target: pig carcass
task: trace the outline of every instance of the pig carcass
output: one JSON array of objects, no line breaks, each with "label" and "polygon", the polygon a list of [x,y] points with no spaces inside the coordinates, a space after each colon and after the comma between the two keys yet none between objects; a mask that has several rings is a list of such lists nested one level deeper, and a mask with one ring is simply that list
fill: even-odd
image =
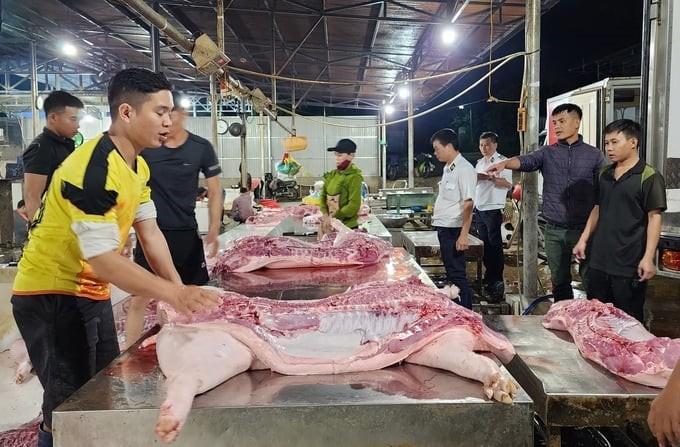
[{"label": "pig carcass", "polygon": [[270,291],[276,291],[316,287],[320,284],[331,284],[335,287],[342,287],[343,291],[349,286],[363,282],[388,280],[388,274],[384,266],[377,264],[365,266],[336,267],[328,268],[299,268],[294,270],[286,269],[261,269],[256,271],[240,273],[232,272],[226,272],[213,276],[217,286],[232,291],[251,296],[264,296]]},{"label": "pig carcass", "polygon": [[280,236],[249,236],[237,239],[224,249],[218,256],[211,273],[213,275],[223,272],[248,272],[263,268],[331,267],[336,266],[367,265],[376,264],[382,257],[389,256],[393,248],[391,244],[375,236],[360,232],[348,231],[338,235],[335,239],[330,238],[317,242],[306,242],[292,237]]},{"label": "pig carcass", "polygon": [[667,337],[656,337],[647,331],[639,321],[609,303],[605,304],[596,299],[592,300],[573,299],[560,301],[552,305],[542,322],[544,327],[569,332],[580,352],[584,357],[602,366],[614,374],[640,384],[661,388],[665,386],[680,356],[680,339],[671,339]]},{"label": "pig carcass", "polygon": [[319,212],[319,207],[315,205],[303,205],[305,204],[284,208],[268,208],[250,217],[246,220],[246,224],[257,226],[273,226],[278,224],[289,216],[299,219]]},{"label": "pig carcass", "polygon": [[221,292],[222,302],[219,309],[207,315],[196,316],[190,321],[163,303],[159,303],[161,321],[166,321],[158,336],[156,346],[159,364],[167,379],[167,396],[161,407],[156,432],[161,441],[170,442],[176,438],[190,410],[195,395],[206,391],[248,369],[267,369],[287,375],[333,374],[377,370],[403,361],[448,370],[461,376],[482,382],[486,397],[510,403],[517,389],[513,380],[503,377],[496,362],[474,351],[490,351],[506,363],[514,354],[514,348],[507,339],[484,325],[481,316],[453,303],[450,297],[414,279],[408,281],[367,283],[353,288],[344,293],[318,300],[300,301],[280,301],[261,298],[249,298],[233,292]]},{"label": "pig carcass", "polygon": [[0,433],[0,446],[5,447],[31,447],[37,445],[38,441],[38,428],[42,418],[40,415],[32,420],[18,427],[1,432]]}]

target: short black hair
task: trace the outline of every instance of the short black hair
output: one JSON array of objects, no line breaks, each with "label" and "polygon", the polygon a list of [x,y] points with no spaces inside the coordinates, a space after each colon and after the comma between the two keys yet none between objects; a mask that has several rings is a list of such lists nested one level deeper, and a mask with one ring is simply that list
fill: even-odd
[{"label": "short black hair", "polygon": [[459,144],[458,136],[456,132],[449,128],[445,128],[436,132],[431,136],[430,140],[430,144],[432,144],[436,141],[438,141],[444,146],[450,143],[454,149],[458,150]]},{"label": "short black hair", "polygon": [[112,120],[118,117],[118,107],[124,102],[136,107],[140,105],[143,101],[143,96],[165,90],[172,91],[172,86],[164,74],[141,68],[129,68],[116,73],[109,82],[108,89],[108,99],[110,110]]},{"label": "short black hair", "polygon": [[485,132],[484,132],[480,135],[479,140],[485,139],[489,139],[493,143],[498,143],[498,136],[495,132],[487,131]]},{"label": "short black hair", "polygon": [[605,135],[615,133],[621,133],[625,135],[627,139],[635,138],[639,144],[641,133],[641,128],[640,124],[632,120],[628,119],[620,119],[612,122],[605,126],[603,134]]},{"label": "short black hair", "polygon": [[61,90],[57,90],[49,94],[45,100],[43,106],[44,111],[46,116],[52,113],[62,113],[66,107],[72,107],[80,109],[84,108],[84,104],[80,99],[69,93]]},{"label": "short black hair", "polygon": [[24,199],[20,199],[17,203],[17,209],[21,208],[25,206],[25,202]]},{"label": "short black hair", "polygon": [[579,119],[582,119],[582,114],[583,116],[582,110],[578,105],[569,103],[565,103],[557,106],[552,112],[550,116],[555,116],[563,112],[572,113],[576,113]]},{"label": "short black hair", "polygon": [[239,190],[241,192],[239,193],[244,193],[248,192],[248,189],[245,187],[241,186]]}]

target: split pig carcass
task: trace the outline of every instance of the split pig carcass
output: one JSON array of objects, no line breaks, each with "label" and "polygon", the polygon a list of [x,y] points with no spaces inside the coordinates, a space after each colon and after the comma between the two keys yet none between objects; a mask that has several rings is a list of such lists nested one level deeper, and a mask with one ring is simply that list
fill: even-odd
[{"label": "split pig carcass", "polygon": [[393,249],[392,244],[372,235],[360,232],[347,230],[329,238],[316,242],[306,242],[293,237],[281,236],[247,236],[231,242],[219,255],[211,271],[211,275],[216,275],[222,272],[250,272],[261,268],[280,269],[288,268],[352,266],[357,265],[370,265],[378,263],[383,257],[389,256]]},{"label": "split pig carcass", "polygon": [[665,386],[680,356],[680,339],[673,339],[666,337],[657,337],[647,331],[639,321],[609,303],[603,303],[595,299],[591,300],[573,299],[560,301],[552,305],[542,322],[543,326],[549,329],[568,331],[583,357],[599,364],[614,374],[639,384],[660,388]]},{"label": "split pig carcass", "polygon": [[496,361],[475,351],[490,351],[504,362],[509,362],[516,352],[509,341],[483,324],[481,316],[452,302],[451,297],[412,278],[408,281],[367,283],[324,299],[304,301],[280,301],[257,297],[251,298],[232,292],[221,291],[222,301],[219,309],[207,315],[196,315],[191,321],[163,303],[159,304],[161,320],[166,322],[157,337],[156,346],[159,365],[167,379],[167,395],[161,407],[156,429],[157,436],[164,442],[172,442],[178,435],[190,411],[194,397],[249,369],[268,369],[286,375],[306,375],[333,374],[377,370],[403,361],[446,370],[482,383],[483,392],[489,398],[510,404],[518,388],[512,379],[504,377]]}]

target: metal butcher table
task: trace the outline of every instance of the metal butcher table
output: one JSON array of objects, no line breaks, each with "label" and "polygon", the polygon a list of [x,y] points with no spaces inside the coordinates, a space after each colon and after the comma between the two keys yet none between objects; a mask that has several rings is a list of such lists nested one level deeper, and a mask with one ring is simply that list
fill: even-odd
[{"label": "metal butcher table", "polygon": [[582,357],[569,334],[565,331],[546,330],[541,324],[541,316],[484,315],[484,320],[488,326],[507,336],[517,350],[517,356],[505,366],[533,400],[537,414],[548,430],[549,447],[561,446],[561,427],[624,427],[629,423],[635,423],[637,429],[646,430],[646,420],[651,402],[657,395],[659,390],[634,383],[613,374],[596,364]]},{"label": "metal butcher table", "polygon": [[[443,371],[415,365],[403,364],[377,371],[321,376],[285,376],[269,371],[249,371],[234,377],[208,392],[196,397],[189,417],[174,446],[264,446],[322,447],[327,445],[356,446],[497,446],[533,446],[533,403],[522,389],[511,406],[490,401],[483,397],[480,383]],[[134,345],[57,408],[53,416],[55,446],[142,447],[158,445],[153,430],[167,388],[153,351],[138,350]],[[320,276],[307,269],[288,269],[288,276],[276,270],[259,271],[256,276],[234,277],[232,289],[245,293],[293,299],[318,298],[336,293],[348,285],[376,279],[401,279],[413,276],[429,281],[422,269],[404,249],[396,248],[389,259],[375,268],[328,269]]]},{"label": "metal butcher table", "polygon": [[[421,258],[441,258],[440,247],[436,231],[402,231],[403,245],[406,250],[415,257],[416,261],[421,265]],[[477,283],[480,295],[483,295],[482,278],[482,264],[484,252],[484,245],[481,240],[472,235],[468,235],[469,241],[469,247],[465,252],[466,259],[476,261],[477,267]]]},{"label": "metal butcher table", "polygon": [[[293,236],[300,239],[315,242],[317,231],[306,227],[302,223],[302,219],[288,216],[280,222],[274,225],[266,226],[247,224],[241,224],[224,233],[218,237],[220,247],[224,247],[227,242],[246,236]],[[375,215],[368,215],[368,233],[376,236],[391,243],[393,238],[389,232]]]}]

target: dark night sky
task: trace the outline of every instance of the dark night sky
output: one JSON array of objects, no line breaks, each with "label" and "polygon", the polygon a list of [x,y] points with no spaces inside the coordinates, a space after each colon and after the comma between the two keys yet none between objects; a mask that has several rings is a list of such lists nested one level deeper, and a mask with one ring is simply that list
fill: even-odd
[{"label": "dark night sky", "polygon": [[[563,0],[541,17],[541,115],[545,115],[545,99],[610,76],[639,76],[643,0]],[[519,142],[515,128],[517,104],[486,103],[488,83],[484,83],[455,104],[472,103],[472,135],[460,135],[464,153],[477,150],[476,136],[484,130],[495,130],[501,137],[500,150],[509,156],[519,153]],[[456,107],[415,120],[415,152],[431,152],[428,141],[431,134],[441,127],[464,127],[469,129],[469,109],[459,111]],[[504,99],[518,99],[520,90],[522,63],[519,59],[510,63],[494,75],[492,85],[492,96]],[[406,152],[406,137],[405,126],[388,126],[389,153]],[[524,46],[523,30],[506,44],[494,50],[494,55],[499,56],[523,50]],[[473,81],[469,76],[462,84],[453,87],[450,93],[439,98],[439,102],[454,95]]]}]

